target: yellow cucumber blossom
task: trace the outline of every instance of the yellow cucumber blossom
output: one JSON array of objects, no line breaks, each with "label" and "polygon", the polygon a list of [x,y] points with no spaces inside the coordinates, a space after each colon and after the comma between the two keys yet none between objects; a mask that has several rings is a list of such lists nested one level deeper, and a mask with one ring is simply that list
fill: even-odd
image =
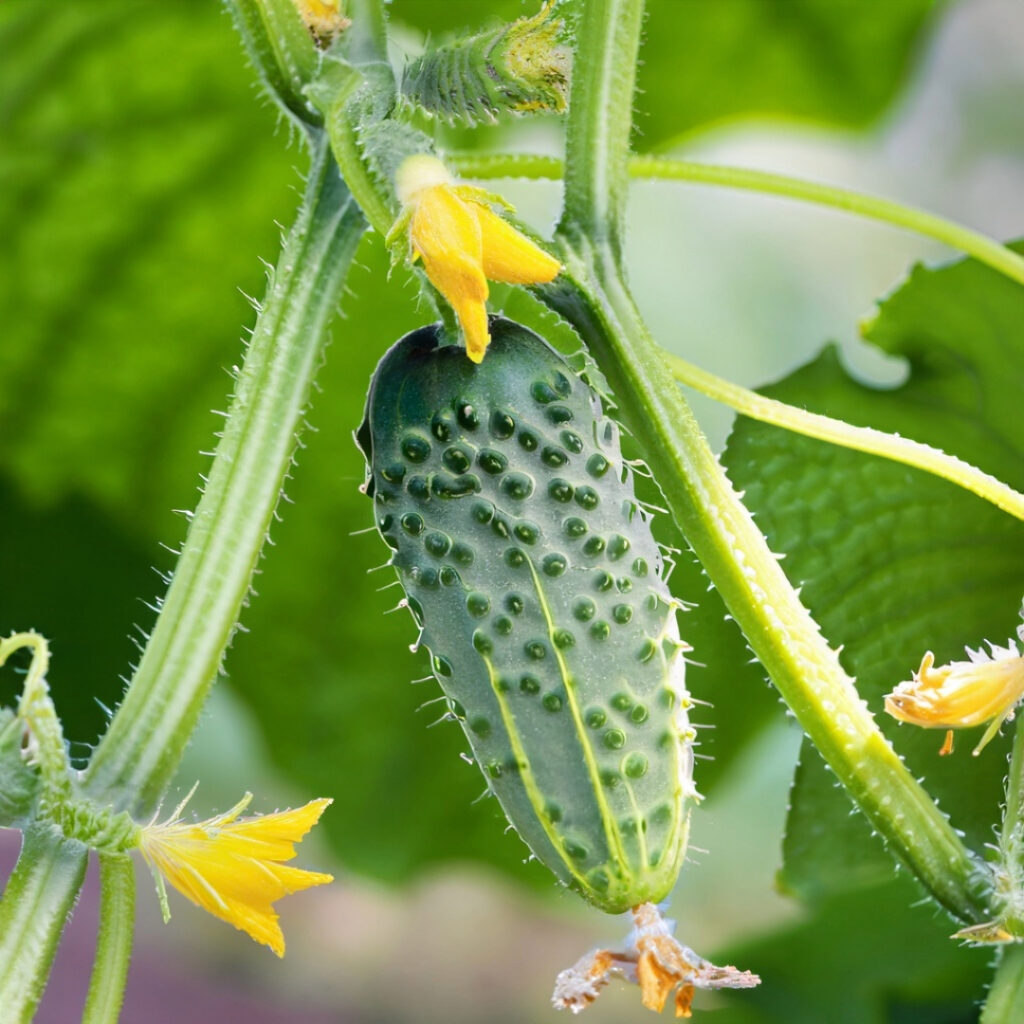
[{"label": "yellow cucumber blossom", "polygon": [[[968,660],[935,667],[933,652],[927,652],[912,680],[899,684],[885,699],[885,710],[898,720],[926,728],[945,728],[947,733],[939,754],[950,754],[953,749],[953,730],[991,723],[973,752],[976,756],[996,734],[1004,721],[1012,719],[1017,705],[1024,697],[1024,658],[1015,641],[1011,639],[1005,647],[989,644],[990,651],[967,649]],[[1017,630],[1019,642],[1024,646],[1024,623]]]},{"label": "yellow cucumber blossom", "polygon": [[395,188],[403,211],[388,236],[389,245],[407,228],[413,259],[421,259],[428,278],[454,309],[465,337],[467,353],[474,362],[481,362],[490,340],[487,321],[488,280],[513,284],[547,283],[557,277],[561,264],[491,210],[491,203],[507,204],[481,188],[457,184],[442,162],[436,158],[422,153],[407,158],[398,169]]},{"label": "yellow cucumber blossom", "polygon": [[239,816],[253,798],[249,792],[226,813],[193,825],[180,821],[180,814],[191,793],[166,823],[140,827],[139,848],[155,875],[165,922],[170,917],[164,885],[164,879],[196,905],[243,931],[258,942],[268,945],[279,957],[285,954],[285,941],[272,904],[284,896],[334,880],[331,875],[298,869],[282,863],[295,857],[295,846],[316,823],[331,800],[317,799],[299,808],[240,820]]}]

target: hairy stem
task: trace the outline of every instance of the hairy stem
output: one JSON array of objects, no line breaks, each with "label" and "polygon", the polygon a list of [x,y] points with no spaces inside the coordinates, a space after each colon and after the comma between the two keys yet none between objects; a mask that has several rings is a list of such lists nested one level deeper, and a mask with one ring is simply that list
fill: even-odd
[{"label": "hairy stem", "polygon": [[90,763],[85,780],[86,791],[95,801],[140,815],[151,813],[174,774],[231,638],[289,469],[313,377],[322,357],[327,326],[365,221],[340,178],[325,137],[317,136],[302,208],[284,244],[278,268],[272,273],[264,308],[260,311],[201,500],[196,508],[171,585],[127,692]]},{"label": "hairy stem", "polygon": [[117,1024],[123,1000],[132,949],[135,906],[135,875],[133,862],[127,853],[99,855],[101,892],[99,934],[95,959],[81,1024]]},{"label": "hairy stem", "polygon": [[396,218],[397,208],[390,200],[368,167],[360,145],[359,130],[367,126],[357,123],[361,113],[354,109],[354,101],[365,85],[364,73],[350,63],[327,59],[320,77],[310,90],[311,95],[324,113],[325,124],[333,154],[346,184],[371,227],[383,236],[387,235]]},{"label": "hairy stem", "polygon": [[1024,944],[1005,945],[1001,950],[998,965],[978,1024],[1017,1024],[1024,1019]]},{"label": "hairy stem", "polygon": [[720,378],[672,354],[662,354],[676,380],[687,385],[751,418],[810,437],[905,464],[943,478],[964,488],[1020,519],[1024,519],[1024,496],[995,477],[956,457],[928,445],[872,428],[856,426],[771,399]]},{"label": "hairy stem", "polygon": [[[747,190],[822,205],[903,228],[934,239],[967,254],[1014,280],[1024,284],[1024,257],[994,239],[931,213],[890,200],[840,188],[768,172],[688,161],[635,156],[628,163],[630,177],[673,180]],[[480,179],[511,177],[534,179],[555,179],[562,175],[562,161],[552,157],[515,154],[497,154],[453,153],[446,156],[447,163],[462,176]]]},{"label": "hairy stem", "polygon": [[387,25],[382,0],[349,0],[348,9],[352,23],[347,32],[347,51],[350,58],[354,63],[387,62]]},{"label": "hairy stem", "polygon": [[63,927],[71,912],[85,875],[88,851],[84,844],[63,838],[57,829],[45,823],[35,822],[25,830],[19,859],[0,902],[0,1018],[7,1024],[19,1024],[31,1021],[46,983]]},{"label": "hairy stem", "polygon": [[226,0],[228,8],[254,66],[267,90],[288,116],[303,128],[319,123],[320,116],[303,95],[303,87],[315,75],[319,61],[317,49],[294,0]]},{"label": "hairy stem", "polygon": [[999,837],[1000,864],[997,873],[998,895],[1002,902],[999,924],[1017,938],[1024,936],[1024,715],[1018,715],[1006,782],[1006,796],[1002,824]]},{"label": "hairy stem", "polygon": [[559,233],[570,239],[586,238],[609,246],[617,257],[620,253],[628,185],[627,168],[637,56],[643,17],[643,0],[578,0],[579,15],[566,142],[565,199]]},{"label": "hairy stem", "polygon": [[42,783],[40,813],[49,818],[59,814],[61,807],[71,799],[71,783],[62,726],[50,697],[46,677],[49,665],[49,649],[45,638],[38,633],[27,632],[12,635],[0,642],[0,666],[4,665],[9,656],[19,649],[26,648],[32,650],[32,658],[19,704],[18,715],[28,727],[33,759],[37,765]]}]

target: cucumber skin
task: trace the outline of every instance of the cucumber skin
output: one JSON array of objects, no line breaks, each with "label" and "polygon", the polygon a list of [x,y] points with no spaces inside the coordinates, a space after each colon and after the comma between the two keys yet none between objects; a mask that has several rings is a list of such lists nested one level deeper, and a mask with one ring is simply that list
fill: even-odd
[{"label": "cucumber skin", "polygon": [[684,658],[660,551],[633,493],[631,474],[622,462],[617,425],[603,414],[600,398],[545,341],[512,320],[491,317],[492,342],[483,364],[473,364],[457,346],[439,346],[437,327],[425,327],[404,337],[385,354],[373,377],[358,441],[369,464],[365,491],[374,498],[377,523],[428,648],[433,670],[491,788],[520,836],[561,881],[610,914],[667,896],[685,856],[690,802],[695,797]]}]

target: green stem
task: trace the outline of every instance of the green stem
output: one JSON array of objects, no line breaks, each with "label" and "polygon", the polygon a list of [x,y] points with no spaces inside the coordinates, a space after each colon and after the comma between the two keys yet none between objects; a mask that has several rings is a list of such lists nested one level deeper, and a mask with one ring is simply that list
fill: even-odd
[{"label": "green stem", "polygon": [[485,180],[501,178],[514,178],[530,180],[552,180],[562,178],[566,166],[560,158],[534,154],[496,153],[484,153],[473,151],[453,151],[444,153],[444,160],[449,169],[463,177]]},{"label": "green stem", "polygon": [[672,354],[662,352],[663,356],[676,380],[687,385],[751,418],[821,440],[909,465],[952,482],[989,501],[1018,519],[1024,519],[1024,495],[987,473],[956,457],[922,443],[871,428],[854,426],[843,421],[807,411],[761,395],[713,375]]},{"label": "green stem", "polygon": [[[932,238],[969,255],[1019,283],[1024,283],[1024,257],[992,238],[925,211],[885,199],[783,175],[748,169],[650,157],[634,157],[629,162],[630,177],[675,180],[747,190],[818,204],[877,220]],[[562,172],[562,163],[557,158],[514,154],[453,154],[446,155],[446,162],[462,176],[480,179],[507,177],[542,179],[559,178]]]},{"label": "green stem", "polygon": [[11,635],[0,642],[0,667],[15,651],[25,648],[32,650],[32,657],[18,709],[18,715],[27,725],[33,748],[33,757],[38,767],[42,783],[41,814],[52,818],[72,797],[68,762],[62,727],[50,697],[46,677],[49,665],[49,650],[45,638],[33,631]]},{"label": "green stem", "polygon": [[559,233],[573,241],[586,237],[596,243],[607,244],[617,257],[620,253],[628,185],[628,159],[636,65],[643,18],[643,0],[578,0],[578,18],[566,142],[565,199]]},{"label": "green stem", "polygon": [[382,0],[349,0],[347,11],[352,23],[346,31],[346,44],[348,57],[354,63],[387,62],[387,24]]},{"label": "green stem", "polygon": [[997,873],[999,895],[1003,902],[1000,915],[1000,923],[1012,934],[1018,937],[1024,936],[1024,715],[1018,715],[1006,782],[1006,797],[999,839],[1000,867]]},{"label": "green stem", "polygon": [[88,851],[82,843],[65,839],[50,825],[36,821],[24,831],[21,854],[0,903],[0,1018],[6,1024],[19,1024],[31,1021],[46,983],[63,927],[71,912],[85,875]]},{"label": "green stem", "polygon": [[83,1016],[81,1024],[116,1024],[120,1014],[131,956],[134,925],[135,901],[135,876],[133,863],[129,854],[100,854],[100,922],[96,954]]},{"label": "green stem", "polygon": [[86,792],[98,803],[128,809],[137,816],[151,813],[173,776],[231,639],[293,458],[297,434],[314,375],[322,358],[327,326],[365,222],[341,180],[324,136],[314,139],[313,158],[302,208],[287,238],[251,340],[201,500],[198,505],[162,608],[124,699],[91,760],[85,779]]},{"label": "green stem", "polygon": [[878,220],[925,235],[970,255],[1019,282],[1024,284],[1024,258],[997,242],[979,233],[922,210],[887,199],[858,193],[845,189],[762,171],[646,157],[634,161],[630,171],[635,176],[687,181],[755,191],[823,205]]},{"label": "green stem", "polygon": [[294,0],[227,0],[228,8],[254,66],[267,90],[288,116],[303,128],[320,123],[320,116],[303,95],[303,88],[315,75],[319,61],[319,54]]},{"label": "green stem", "polygon": [[978,1024],[1019,1024],[1024,1018],[1024,945],[1015,944],[1006,946],[1001,949],[999,962]]},{"label": "green stem", "polygon": [[[1024,715],[1019,715],[1016,725],[1006,784],[1006,797],[1000,841],[1000,847],[1004,860],[1008,862],[1013,861],[1020,874],[1020,881],[1024,882]],[[1018,887],[1024,893],[1024,883]]]},{"label": "green stem", "polygon": [[313,102],[324,112],[325,125],[333,152],[345,182],[372,228],[383,236],[387,236],[397,216],[397,206],[385,192],[370,170],[360,144],[359,129],[367,129],[368,125],[359,126],[356,98],[365,85],[365,74],[350,63],[327,58],[319,79],[309,89]]}]

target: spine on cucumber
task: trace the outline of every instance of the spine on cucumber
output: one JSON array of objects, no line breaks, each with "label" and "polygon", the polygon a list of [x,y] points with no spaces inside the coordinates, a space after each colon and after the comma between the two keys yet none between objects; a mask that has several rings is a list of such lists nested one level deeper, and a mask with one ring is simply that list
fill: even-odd
[{"label": "spine on cucumber", "polygon": [[374,500],[376,520],[430,653],[432,668],[488,782],[520,836],[557,877],[611,914],[668,895],[685,854],[689,807],[694,795],[684,656],[673,601],[663,577],[662,558],[622,457],[616,423],[604,415],[600,398],[547,343],[519,324],[493,316],[487,358],[475,365],[460,347],[441,345],[434,326],[410,333],[388,351],[373,377],[359,440],[369,466],[366,490]]}]

